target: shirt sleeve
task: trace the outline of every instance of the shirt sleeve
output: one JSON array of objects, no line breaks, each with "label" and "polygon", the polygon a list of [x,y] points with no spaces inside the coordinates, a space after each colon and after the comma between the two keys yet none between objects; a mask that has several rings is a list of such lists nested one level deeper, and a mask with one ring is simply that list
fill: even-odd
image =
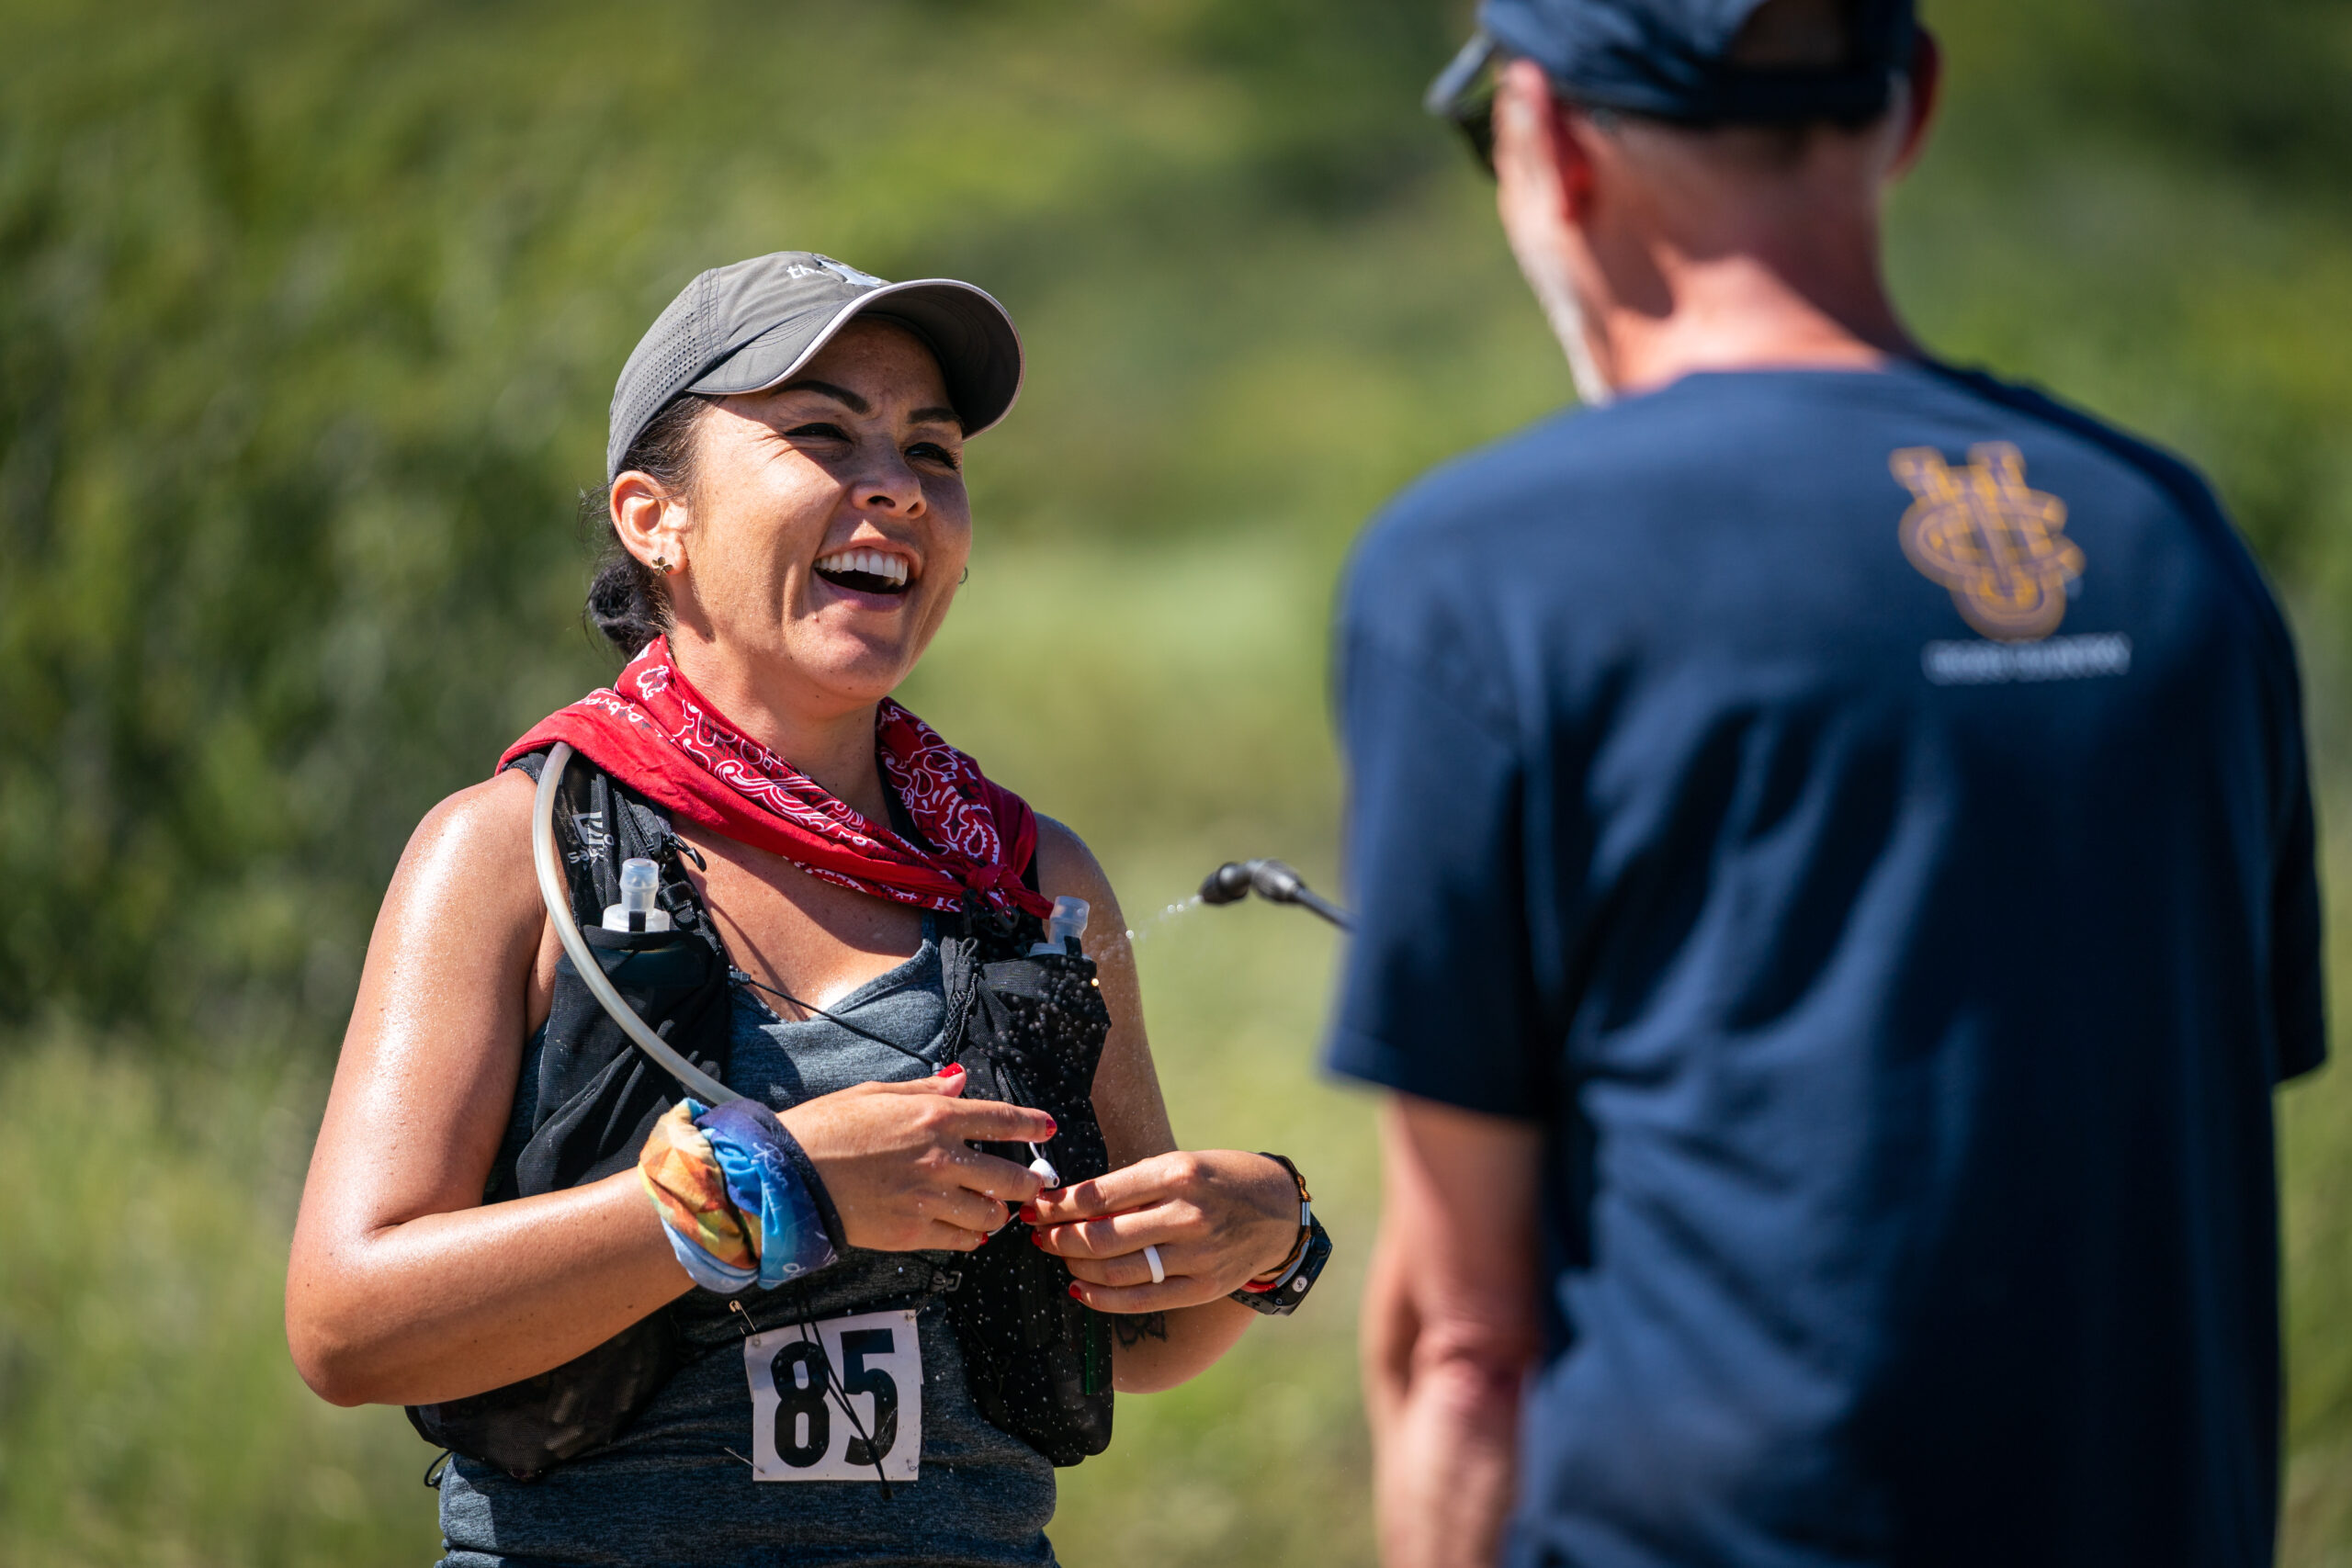
[{"label": "shirt sleeve", "polygon": [[1344,972],[1326,1065],[1340,1075],[1471,1111],[1524,1119],[1542,1118],[1550,1100],[1548,1053],[1542,1049],[1529,954],[1523,852],[1523,765],[1493,694],[1464,691],[1452,648],[1405,652],[1388,639],[1350,638],[1342,633],[1338,704],[1351,784],[1346,853],[1358,920]]},{"label": "shirt sleeve", "polygon": [[2318,882],[2313,808],[2306,762],[2298,725],[2287,764],[2288,804],[2273,886],[2271,964],[2278,1081],[2282,1082],[2318,1068],[2327,1056],[2324,974],[2324,957],[2321,894]]}]

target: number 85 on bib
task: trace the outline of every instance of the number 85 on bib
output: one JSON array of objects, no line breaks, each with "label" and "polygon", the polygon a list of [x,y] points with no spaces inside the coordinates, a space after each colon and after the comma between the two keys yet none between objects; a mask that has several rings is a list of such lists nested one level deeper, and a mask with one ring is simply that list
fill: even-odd
[{"label": "number 85 on bib", "polygon": [[922,1357],[912,1309],[854,1314],[814,1324],[763,1332],[744,1341],[744,1354],[752,1407],[754,1478],[762,1482],[819,1481],[875,1483],[879,1472],[892,1482],[918,1479],[922,1440]]}]

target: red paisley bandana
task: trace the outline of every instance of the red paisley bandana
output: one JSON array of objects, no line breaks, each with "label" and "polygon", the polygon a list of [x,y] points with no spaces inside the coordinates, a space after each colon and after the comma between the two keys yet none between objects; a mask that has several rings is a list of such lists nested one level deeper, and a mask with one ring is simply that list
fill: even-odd
[{"label": "red paisley bandana", "polygon": [[817,878],[897,902],[941,911],[957,911],[968,892],[1001,913],[1018,908],[1044,916],[1053,906],[1020,879],[1036,846],[1035,817],[1024,800],[988,780],[973,759],[952,747],[909,710],[888,698],[878,705],[876,748],[885,778],[934,852],[869,820],[771,750],[736,730],[676,670],[664,637],[650,643],[614,682],[548,717],[505,751],[500,766],[560,740],[676,817],[782,856]]}]

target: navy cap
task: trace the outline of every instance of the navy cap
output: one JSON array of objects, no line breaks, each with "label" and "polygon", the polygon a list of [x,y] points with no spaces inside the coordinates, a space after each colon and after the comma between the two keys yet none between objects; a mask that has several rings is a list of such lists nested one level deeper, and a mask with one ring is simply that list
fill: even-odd
[{"label": "navy cap", "polygon": [[1779,64],[1769,36],[1752,39],[1754,60],[1733,62],[1733,48],[1766,0],[1482,0],[1482,28],[1504,51],[1539,63],[1567,97],[1582,104],[1677,120],[1709,123],[1772,123],[1816,118],[1867,119],[1882,112],[1891,101],[1894,79],[1910,66],[1917,26],[1914,0],[1828,0],[1822,12],[1845,16],[1849,47],[1846,58],[1834,63]]},{"label": "navy cap", "polygon": [[607,481],[616,478],[630,445],[670,402],[684,393],[720,395],[763,390],[781,384],[804,367],[849,321],[861,314],[884,318],[911,330],[930,346],[940,367],[946,391],[967,436],[1000,422],[1017,397],[1023,376],[1023,348],[1009,314],[992,296],[969,283],[938,277],[891,283],[816,253],[780,252],[711,269],[697,276],[663,310],[631,354],[616,385],[608,423]]}]

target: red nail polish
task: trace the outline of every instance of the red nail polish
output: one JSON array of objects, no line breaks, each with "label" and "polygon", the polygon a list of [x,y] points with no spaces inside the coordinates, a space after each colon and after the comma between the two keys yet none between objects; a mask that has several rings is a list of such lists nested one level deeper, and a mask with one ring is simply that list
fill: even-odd
[{"label": "red nail polish", "polygon": [[934,1077],[944,1078],[961,1075],[966,1071],[959,1063],[951,1063],[938,1070]]},{"label": "red nail polish", "polygon": [[1019,1215],[1022,1220],[1033,1224],[1037,1222],[1038,1214],[1034,1203],[1023,1203],[1019,1210]]},{"label": "red nail polish", "polygon": [[1033,1230],[1031,1234],[1032,1243],[1043,1250],[1046,1245],[1042,1237],[1042,1234]]},{"label": "red nail polish", "polygon": [[1074,1299],[1084,1301],[1080,1289],[1078,1284],[1074,1283],[1069,1287],[1069,1294]]}]

